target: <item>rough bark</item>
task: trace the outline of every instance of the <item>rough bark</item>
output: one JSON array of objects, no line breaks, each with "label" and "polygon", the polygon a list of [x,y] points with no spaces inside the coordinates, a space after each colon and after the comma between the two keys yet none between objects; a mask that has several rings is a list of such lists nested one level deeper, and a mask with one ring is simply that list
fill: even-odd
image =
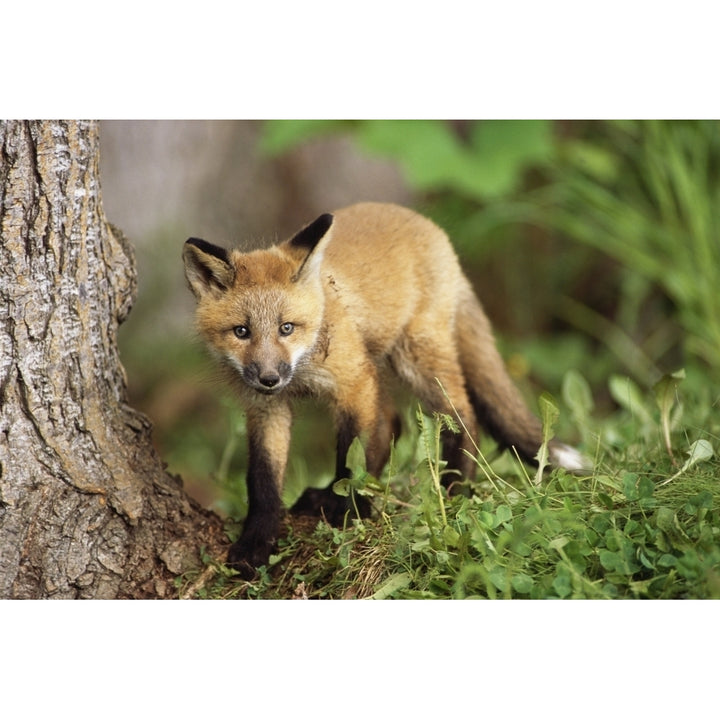
[{"label": "rough bark", "polygon": [[184,494],[179,480],[168,475],[152,447],[150,421],[127,405],[125,380],[116,342],[117,328],[130,311],[137,286],[133,252],[121,233],[107,223],[103,210],[99,182],[98,126],[92,122],[4,122],[0,123],[0,598],[68,598],[167,597],[176,595],[171,579],[199,562],[198,551],[202,545],[213,551],[223,542],[220,519],[202,509]]}]

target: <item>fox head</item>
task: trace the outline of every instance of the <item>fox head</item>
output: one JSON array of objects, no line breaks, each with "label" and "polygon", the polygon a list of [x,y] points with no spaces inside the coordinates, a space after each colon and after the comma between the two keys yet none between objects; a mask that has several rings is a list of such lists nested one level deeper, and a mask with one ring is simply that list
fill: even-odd
[{"label": "fox head", "polygon": [[197,326],[204,340],[221,361],[236,371],[248,387],[262,394],[277,394],[290,385],[298,367],[314,348],[322,323],[324,307],[323,276],[321,271],[323,255],[332,234],[333,215],[324,214],[287,241],[268,249],[244,253],[237,250],[228,251],[197,238],[189,238],[184,245],[183,256],[186,277],[197,302]]}]

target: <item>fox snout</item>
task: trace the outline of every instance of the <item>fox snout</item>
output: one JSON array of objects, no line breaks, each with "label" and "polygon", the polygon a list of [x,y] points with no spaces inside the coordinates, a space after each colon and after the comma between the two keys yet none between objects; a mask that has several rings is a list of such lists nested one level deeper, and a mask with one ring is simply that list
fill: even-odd
[{"label": "fox snout", "polygon": [[264,394],[272,394],[281,390],[289,383],[292,378],[292,369],[289,363],[281,361],[275,366],[264,366],[257,362],[253,362],[246,365],[243,369],[241,374],[246,383],[252,388]]}]

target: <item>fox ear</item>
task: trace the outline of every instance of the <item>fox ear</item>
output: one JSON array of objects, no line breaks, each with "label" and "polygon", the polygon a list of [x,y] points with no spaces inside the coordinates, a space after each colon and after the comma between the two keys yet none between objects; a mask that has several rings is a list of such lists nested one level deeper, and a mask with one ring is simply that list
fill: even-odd
[{"label": "fox ear", "polygon": [[223,248],[214,245],[198,238],[190,238],[185,243],[183,250],[183,256],[186,277],[193,293],[199,299],[207,293],[217,294],[219,292],[224,292],[232,286],[235,276],[235,271],[230,261],[228,252]]},{"label": "fox ear", "polygon": [[320,216],[314,221],[298,232],[287,244],[293,254],[301,258],[301,263],[293,278],[294,281],[310,277],[319,271],[325,248],[332,236],[333,214],[326,213]]}]

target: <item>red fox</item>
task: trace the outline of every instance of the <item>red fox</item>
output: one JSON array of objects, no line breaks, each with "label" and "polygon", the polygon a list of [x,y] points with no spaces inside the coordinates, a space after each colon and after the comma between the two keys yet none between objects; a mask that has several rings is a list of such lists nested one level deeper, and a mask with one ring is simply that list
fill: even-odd
[{"label": "red fox", "polygon": [[[522,458],[532,463],[542,442],[542,425],[530,411],[506,371],[494,341],[490,324],[444,232],[433,222],[409,209],[385,203],[361,203],[318,218],[287,241],[267,249],[245,253],[226,250],[194,237],[186,241],[183,253],[187,280],[197,300],[197,325],[200,333],[227,373],[246,411],[249,452],[247,479],[249,509],[241,536],[229,550],[228,563],[246,577],[267,562],[278,534],[282,507],[280,498],[290,442],[293,399],[305,396],[324,398],[331,405],[337,432],[336,480],[347,476],[346,455],[355,436],[363,439],[368,473],[377,477],[388,459],[393,435],[397,433],[397,416],[386,389],[391,374],[408,385],[428,411],[457,415],[473,437],[481,425],[504,447],[513,447]],[[468,434],[443,434],[443,454],[449,465],[464,477],[473,476],[473,444]],[[329,489],[307,491],[298,504],[319,507],[330,521],[339,521],[347,510],[347,501]],[[551,440],[550,461],[572,471],[584,468],[582,456],[573,448]]]}]

